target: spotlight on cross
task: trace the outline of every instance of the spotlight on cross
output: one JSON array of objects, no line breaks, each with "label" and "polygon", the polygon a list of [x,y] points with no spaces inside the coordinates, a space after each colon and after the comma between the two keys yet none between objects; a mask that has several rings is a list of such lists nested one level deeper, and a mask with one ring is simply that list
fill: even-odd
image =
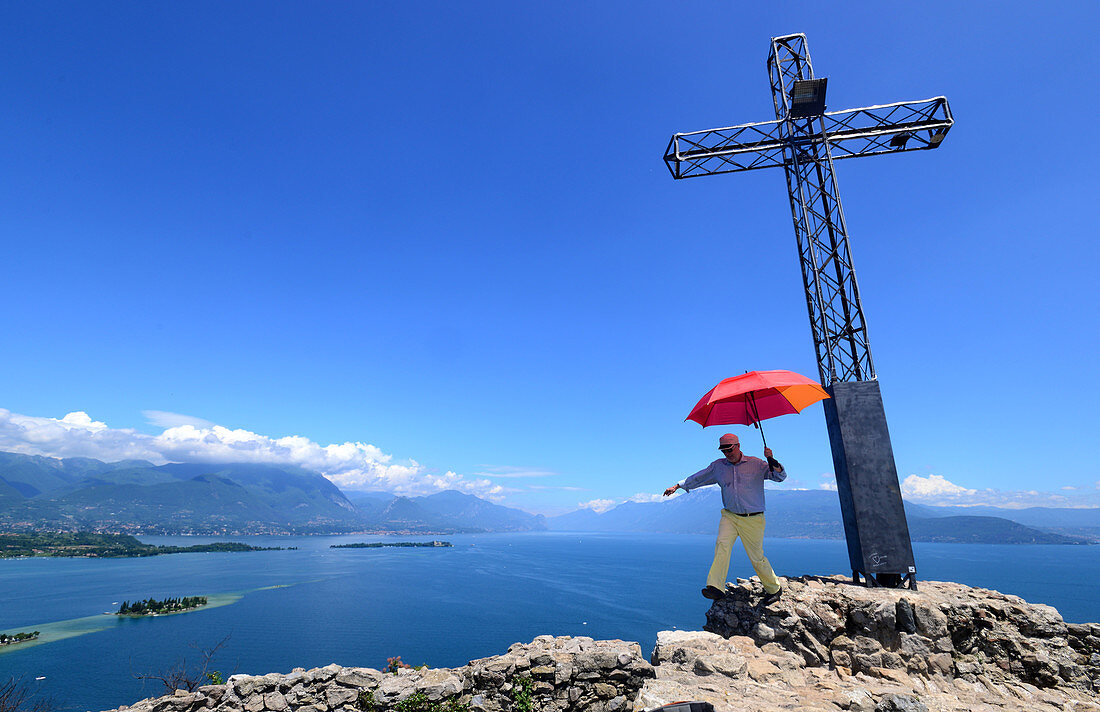
[{"label": "spotlight on cross", "polygon": [[903,132],[893,136],[889,142],[891,147],[904,149],[907,141],[911,138],[912,134],[908,132]]},{"label": "spotlight on cross", "polygon": [[791,103],[789,117],[800,118],[818,116],[824,114],[827,78],[794,80],[790,93]]}]

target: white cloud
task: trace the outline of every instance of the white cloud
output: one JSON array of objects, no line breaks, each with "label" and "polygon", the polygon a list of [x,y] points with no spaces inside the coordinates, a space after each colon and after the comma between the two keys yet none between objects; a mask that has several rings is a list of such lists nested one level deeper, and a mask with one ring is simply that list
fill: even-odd
[{"label": "white cloud", "polygon": [[684,495],[683,490],[679,490],[667,498],[659,493],[644,492],[635,494],[630,497],[623,500],[615,499],[596,499],[586,502],[578,503],[578,508],[583,509],[591,509],[599,513],[605,512],[619,505],[627,502],[642,503],[649,503],[663,501]]},{"label": "white cloud", "polygon": [[836,492],[838,488],[836,483],[835,476],[831,473],[823,473],[819,476],[822,480],[818,489]]},{"label": "white cloud", "polygon": [[526,489],[533,490],[549,490],[572,491],[589,491],[589,488],[574,486],[561,486],[539,485],[528,485]]},{"label": "white cloud", "polygon": [[619,504],[618,500],[610,499],[596,499],[586,502],[578,503],[578,509],[591,509],[598,513],[603,513],[613,508]]},{"label": "white cloud", "polygon": [[481,471],[474,473],[475,476],[495,478],[533,478],[553,476],[559,474],[552,471],[524,467],[504,466],[496,466],[480,465]]},{"label": "white cloud", "polygon": [[1067,486],[1069,485],[1061,487],[1062,490],[1071,491],[1077,490],[1077,487],[1073,486]]},{"label": "white cloud", "polygon": [[907,499],[920,504],[939,505],[972,506],[984,505],[1014,509],[1043,506],[1048,507],[1091,508],[1097,506],[1095,496],[1075,495],[1071,497],[1062,494],[1032,490],[1023,491],[967,488],[956,484],[939,475],[921,476],[912,473],[901,482],[902,495]]},{"label": "white cloud", "polygon": [[966,488],[955,484],[943,477],[935,474],[924,477],[915,474],[911,474],[905,478],[901,484],[901,489],[903,496],[915,502],[943,504],[953,500],[968,499],[977,494],[977,490]]},{"label": "white cloud", "polygon": [[59,421],[66,425],[96,431],[102,430],[108,428],[104,422],[93,421],[87,413],[82,411],[76,411],[68,414]]},{"label": "white cloud", "polygon": [[213,422],[197,417],[165,411],[153,410],[143,410],[142,413],[145,417],[148,423],[161,428],[170,428],[185,425],[191,425],[200,428],[208,428],[215,425]]},{"label": "white cloud", "polygon": [[0,450],[57,457],[88,457],[108,461],[142,459],[158,464],[169,462],[220,463],[243,462],[298,466],[321,473],[341,488],[383,490],[405,495],[429,494],[447,489],[455,489],[496,501],[503,499],[504,488],[484,478],[468,478],[451,471],[441,475],[430,472],[414,460],[398,462],[374,445],[356,442],[322,445],[302,436],[269,437],[246,430],[191,422],[170,426],[158,435],[145,434],[132,429],[112,428],[81,411],[70,413],[60,419],[22,415],[0,408]]},{"label": "white cloud", "polygon": [[114,461],[126,459],[146,459],[161,463],[167,460],[149,446],[153,436],[143,435],[132,430],[111,429],[105,423],[93,421],[87,413],[80,411],[70,413],[60,419],[25,416],[0,409],[0,450],[60,457],[97,457]]}]

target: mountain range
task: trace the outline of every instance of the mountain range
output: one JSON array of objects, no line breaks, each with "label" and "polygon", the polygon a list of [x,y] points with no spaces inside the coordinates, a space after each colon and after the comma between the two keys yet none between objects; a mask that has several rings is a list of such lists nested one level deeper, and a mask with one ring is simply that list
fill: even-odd
[{"label": "mountain range", "polygon": [[155,464],[144,461],[103,462],[86,458],[55,458],[0,452],[0,529],[192,534],[384,532],[430,533],[545,530],[544,517],[497,505],[453,490],[412,498],[380,493],[354,493],[354,502],[324,476],[299,468],[260,464]]},{"label": "mountain range", "polygon": [[[710,487],[659,502],[645,503],[626,502],[601,514],[586,508],[550,518],[491,503],[472,495],[450,490],[420,497],[406,497],[384,492],[343,492],[323,476],[301,468],[261,464],[163,464],[134,460],[109,463],[87,458],[55,458],[0,452],[0,530],[35,530],[183,534],[330,533],[379,532],[417,534],[496,531],[509,532],[541,530],[713,534],[721,503],[719,489]],[[963,507],[931,506],[905,502],[908,526],[913,541],[988,543],[1038,543],[1061,544],[1100,542],[1100,509]],[[838,496],[831,491],[768,489],[768,536],[791,538],[844,539]]]},{"label": "mountain range", "polygon": [[[1018,509],[928,506],[905,502],[906,516],[912,540],[959,543],[1006,543],[1076,544],[1100,541],[1100,509],[1073,510],[1053,508]],[[584,509],[549,518],[548,525],[552,531],[655,532],[690,534],[712,534],[716,531],[717,513],[722,506],[719,488],[707,487],[665,501],[645,503],[627,502],[602,513]],[[838,495],[834,492],[821,490],[769,490],[767,494],[767,531],[769,536],[788,538],[843,539],[844,535]],[[1031,526],[1015,518],[1018,512]],[[1075,526],[1068,528],[1064,526],[1068,520]]]}]

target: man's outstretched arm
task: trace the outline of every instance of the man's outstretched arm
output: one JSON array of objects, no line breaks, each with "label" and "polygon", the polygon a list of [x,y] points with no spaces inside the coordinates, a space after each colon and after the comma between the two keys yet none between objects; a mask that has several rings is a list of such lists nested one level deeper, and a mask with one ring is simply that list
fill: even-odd
[{"label": "man's outstretched arm", "polygon": [[682,489],[686,491],[710,484],[715,484],[717,480],[713,472],[713,462],[711,465],[685,479],[683,483],[679,483],[664,490],[664,496],[670,496],[678,489]]}]

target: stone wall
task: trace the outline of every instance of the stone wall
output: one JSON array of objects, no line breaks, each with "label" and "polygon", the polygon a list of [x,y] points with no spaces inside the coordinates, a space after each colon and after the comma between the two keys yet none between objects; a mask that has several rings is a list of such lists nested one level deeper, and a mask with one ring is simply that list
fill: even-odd
[{"label": "stone wall", "polygon": [[523,711],[524,705],[517,703],[517,691],[530,691],[532,712],[615,712],[628,710],[644,682],[655,674],[636,643],[564,637],[540,636],[529,644],[514,644],[504,655],[475,660],[460,668],[424,669],[401,668],[395,673],[333,665],[311,670],[296,669],[289,674],[235,675],[224,685],[207,685],[194,692],[179,691],[173,696],[143,700],[118,711],[149,712],[388,712],[415,695],[423,696],[422,712],[437,703],[441,712],[449,707],[481,712]]}]

